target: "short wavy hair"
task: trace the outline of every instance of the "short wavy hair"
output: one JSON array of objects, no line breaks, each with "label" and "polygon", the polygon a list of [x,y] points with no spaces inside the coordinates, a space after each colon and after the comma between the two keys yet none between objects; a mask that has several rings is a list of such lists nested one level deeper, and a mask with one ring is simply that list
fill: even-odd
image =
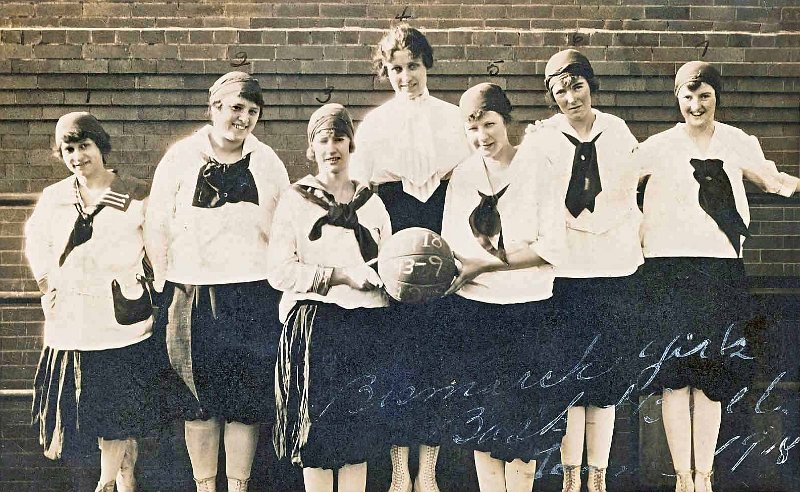
[{"label": "short wavy hair", "polygon": [[395,52],[408,49],[414,58],[420,58],[427,69],[432,68],[434,63],[433,50],[426,37],[418,30],[405,23],[395,26],[385,33],[374,50],[373,61],[373,67],[380,78],[386,78],[388,74],[384,63],[390,62]]}]

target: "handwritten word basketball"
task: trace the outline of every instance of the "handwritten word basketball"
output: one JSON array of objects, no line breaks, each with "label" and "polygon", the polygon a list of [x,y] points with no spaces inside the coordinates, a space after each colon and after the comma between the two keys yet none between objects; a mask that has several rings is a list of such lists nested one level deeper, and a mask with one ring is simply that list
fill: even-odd
[{"label": "handwritten word basketball", "polygon": [[406,303],[422,303],[441,297],[450,285],[458,272],[451,249],[441,237],[433,231],[423,228],[408,228],[395,233],[382,246],[378,256],[378,273],[383,281],[386,292],[396,300]]}]

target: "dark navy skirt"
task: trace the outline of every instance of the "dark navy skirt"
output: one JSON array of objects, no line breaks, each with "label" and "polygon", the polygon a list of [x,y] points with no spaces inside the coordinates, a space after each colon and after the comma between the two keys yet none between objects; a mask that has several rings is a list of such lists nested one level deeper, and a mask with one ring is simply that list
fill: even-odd
[{"label": "dark navy skirt", "polygon": [[32,409],[32,421],[39,426],[39,438],[45,454],[50,459],[76,457],[97,449],[98,438],[114,440],[143,436],[161,424],[160,381],[166,362],[163,346],[154,335],[145,340],[122,348],[93,351],[61,350],[44,346],[38,365],[34,383],[34,397]]},{"label": "dark navy skirt", "polygon": [[581,355],[566,350],[562,329],[556,322],[551,300],[514,304],[491,304],[465,299],[455,294],[445,299],[447,314],[444,318],[451,348],[444,366],[452,381],[452,392],[446,396],[450,412],[450,437],[454,443],[475,450],[488,452],[495,458],[510,461],[516,459],[531,460],[560,441],[563,431],[563,419],[568,409],[579,397],[574,374]]},{"label": "dark navy skirt", "polygon": [[187,420],[206,419],[215,417],[247,424],[272,422],[274,415],[274,394],[273,371],[281,325],[278,318],[278,304],[280,293],[271,287],[266,280],[252,282],[201,286],[167,283],[164,292],[165,305],[161,307],[156,323],[157,330],[165,330],[171,365],[175,371],[175,385],[169,396],[177,417]]},{"label": "dark navy skirt", "polygon": [[421,444],[436,446],[446,439],[445,430],[449,413],[447,407],[449,402],[443,400],[437,390],[450,384],[452,375],[442,371],[446,364],[453,342],[451,335],[442,322],[447,313],[444,309],[445,300],[441,299],[424,304],[406,304],[394,302],[386,309],[375,339],[377,356],[381,362],[377,365],[376,389],[382,398],[375,414],[385,445],[415,446]]},{"label": "dark navy skirt", "polygon": [[570,351],[585,354],[582,370],[575,375],[578,384],[584,394],[578,405],[604,407],[614,405],[631,394],[631,386],[635,386],[637,376],[641,368],[636,365],[639,349],[633,341],[641,339],[642,321],[642,295],[641,274],[635,273],[629,276],[602,278],[556,278],[554,285],[554,300]]},{"label": "dark navy skirt", "polygon": [[346,309],[334,304],[306,301],[294,306],[283,326],[275,371],[276,416],[273,434],[273,443],[277,456],[303,467],[334,469],[344,465],[364,462],[378,454],[378,439],[374,422],[375,395],[372,386],[375,364],[381,354],[376,354],[372,342],[376,325],[380,323],[381,309]]},{"label": "dark navy skirt", "polygon": [[647,258],[644,267],[644,281],[648,311],[646,322],[646,336],[640,343],[639,363],[643,368],[638,377],[639,387],[643,390],[677,389],[689,386],[702,389],[711,400],[727,402],[752,381],[767,340],[766,325],[754,317],[753,302],[748,291],[743,262],[739,259],[683,257]]}]

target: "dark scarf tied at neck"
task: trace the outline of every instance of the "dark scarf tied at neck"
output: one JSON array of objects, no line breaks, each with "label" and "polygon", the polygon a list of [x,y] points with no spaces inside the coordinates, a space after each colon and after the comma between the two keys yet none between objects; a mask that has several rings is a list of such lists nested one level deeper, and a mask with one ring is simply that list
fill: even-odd
[{"label": "dark scarf tied at neck", "polygon": [[694,169],[693,175],[699,184],[698,200],[701,207],[717,224],[726,236],[738,255],[741,249],[741,236],[749,237],[750,233],[737,209],[731,183],[723,168],[723,161],[716,159],[691,159],[690,162]]},{"label": "dark scarf tied at neck", "polygon": [[565,137],[576,147],[573,159],[572,172],[566,196],[565,203],[570,213],[577,218],[584,209],[594,212],[596,198],[602,190],[595,143],[602,133],[598,134],[595,138],[588,142],[582,142],[570,135],[562,132]]},{"label": "dark scarf tied at neck", "polygon": [[74,183],[75,200],[74,206],[78,214],[64,250],[59,259],[59,266],[63,266],[70,253],[79,246],[88,242],[93,237],[93,220],[105,207],[123,212],[127,211],[133,200],[143,200],[148,194],[148,186],[144,182],[131,177],[117,175],[103,195],[92,213],[86,213],[83,208],[77,178]]},{"label": "dark scarf tied at neck", "polygon": [[205,156],[206,164],[199,171],[192,205],[201,208],[214,208],[221,207],[226,203],[247,202],[259,205],[258,191],[252,173],[249,169],[250,155],[249,153],[240,160],[231,164],[220,163],[210,156]]},{"label": "dark scarf tied at neck", "polygon": [[100,211],[104,209],[105,205],[99,204],[92,213],[86,214],[78,203],[74,205],[78,212],[78,216],[74,224],[66,245],[59,259],[59,266],[63,266],[64,263],[69,254],[77,247],[87,242],[92,238],[93,232],[93,219]]},{"label": "dark scarf tied at neck", "polygon": [[327,210],[326,214],[319,218],[313,225],[308,235],[309,240],[315,241],[321,238],[323,225],[329,225],[349,229],[354,232],[362,258],[366,263],[378,256],[378,247],[369,230],[358,222],[357,211],[370,199],[373,193],[369,188],[362,188],[358,189],[350,202],[345,204],[338,203],[332,195],[323,189],[309,185],[294,184],[293,188],[307,200]]},{"label": "dark scarf tied at neck", "polygon": [[[508,261],[504,246],[504,242],[500,215],[497,209],[497,205],[499,200],[505,193],[508,188],[508,185],[494,195],[486,195],[478,191],[478,193],[481,199],[479,203],[469,216],[469,222],[471,230],[474,236],[485,250],[502,261],[507,264]],[[498,246],[496,249],[491,243],[490,238],[499,234]]]}]

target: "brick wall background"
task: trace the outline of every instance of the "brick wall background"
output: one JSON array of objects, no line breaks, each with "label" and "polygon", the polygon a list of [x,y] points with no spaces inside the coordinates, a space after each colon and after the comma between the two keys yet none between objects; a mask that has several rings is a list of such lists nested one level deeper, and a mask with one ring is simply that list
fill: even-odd
[{"label": "brick wall background", "polygon": [[[112,135],[111,165],[148,179],[168,145],[203,124],[207,89],[219,75],[238,66],[259,76],[268,106],[254,133],[278,152],[295,180],[311,170],[304,157],[306,118],[326,99],[346,105],[357,119],[392,95],[388,82],[379,80],[371,73],[371,50],[385,28],[403,16],[426,33],[435,50],[435,64],[428,74],[432,94],[455,103],[466,87],[488,80],[505,87],[515,108],[512,136],[518,138],[527,122],[551,115],[543,97],[542,76],[546,59],[557,50],[574,45],[590,58],[600,81],[600,91],[593,95],[594,106],[624,118],[639,140],[673,125],[678,117],[671,85],[676,68],[691,58],[713,62],[724,75],[724,105],[717,118],[758,136],[767,157],[788,173],[800,175],[800,7],[796,0],[569,0],[460,2],[445,0],[403,3],[372,1],[265,3],[254,1],[85,1],[13,1],[0,3],[0,390],[29,389],[41,342],[41,313],[22,251],[22,227],[37,191],[68,174],[65,167],[50,155],[55,120],[67,111],[90,110]],[[781,313],[795,302],[800,272],[800,200],[752,194],[753,223],[744,254],[749,275]],[[40,457],[35,434],[25,423],[28,401],[24,393],[10,399],[7,391],[0,404],[0,490],[44,490],[46,477],[54,490],[65,490],[64,470]],[[791,490],[785,469],[762,473],[772,490]],[[790,401],[797,393],[796,361],[780,388]],[[621,439],[619,456],[637,457],[636,425],[629,440]],[[670,482],[660,475],[663,463],[651,469],[646,481],[653,487]],[[169,442],[181,449],[180,432],[165,431]],[[163,490],[187,482],[152,479]],[[171,457],[186,471],[186,457],[175,451]],[[783,320],[787,334],[796,331],[798,324]],[[453,454],[451,460],[469,466],[469,459]],[[797,350],[796,337],[788,349]],[[797,466],[788,476],[797,478]]]}]

